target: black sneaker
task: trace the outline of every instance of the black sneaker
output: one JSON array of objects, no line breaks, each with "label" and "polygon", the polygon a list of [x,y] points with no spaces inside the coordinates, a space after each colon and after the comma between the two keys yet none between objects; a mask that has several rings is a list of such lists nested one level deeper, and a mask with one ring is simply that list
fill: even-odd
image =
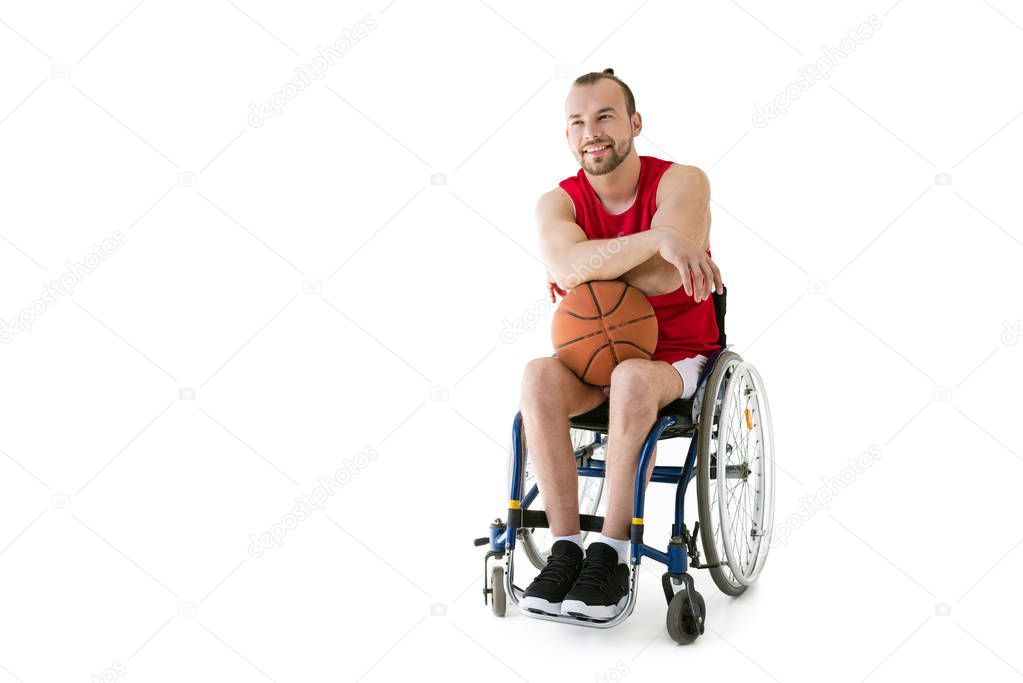
[{"label": "black sneaker", "polygon": [[520,609],[530,612],[560,615],[563,597],[576,580],[579,575],[583,560],[583,550],[576,542],[568,540],[559,540],[554,543],[546,565],[524,592],[523,597],[519,602]]},{"label": "black sneaker", "polygon": [[562,603],[562,613],[564,614],[602,620],[613,618],[623,610],[628,598],[630,571],[628,565],[621,562],[617,550],[605,543],[595,541],[589,544],[580,574],[575,583],[564,597]]}]

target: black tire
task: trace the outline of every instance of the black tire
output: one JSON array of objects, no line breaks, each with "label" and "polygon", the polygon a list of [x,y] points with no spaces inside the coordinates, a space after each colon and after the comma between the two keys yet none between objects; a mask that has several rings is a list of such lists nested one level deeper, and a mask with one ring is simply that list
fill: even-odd
[{"label": "black tire", "polygon": [[693,596],[697,606],[698,614],[694,615],[691,609],[686,590],[682,590],[674,596],[669,605],[666,618],[667,629],[671,638],[678,644],[689,644],[696,640],[701,633],[701,625],[705,623],[706,615],[705,601],[699,592],[694,591]]},{"label": "black tire", "polygon": [[[737,353],[730,351],[723,351],[715,362],[714,369],[706,380],[698,427],[697,485],[700,534],[705,557],[704,563],[714,565],[719,564],[722,560],[714,539],[714,522],[717,512],[711,509],[710,476],[711,460],[710,454],[711,441],[716,431],[720,408],[727,382],[735,366],[743,360]],[[747,586],[729,581],[727,577],[728,567],[711,567],[709,571],[714,582],[725,595],[736,596],[740,595],[746,590]]]},{"label": "black tire", "polygon": [[491,600],[491,605],[494,615],[500,617],[504,617],[506,612],[506,596],[504,582],[504,568],[500,566],[494,566],[491,570],[491,585],[492,589]]}]

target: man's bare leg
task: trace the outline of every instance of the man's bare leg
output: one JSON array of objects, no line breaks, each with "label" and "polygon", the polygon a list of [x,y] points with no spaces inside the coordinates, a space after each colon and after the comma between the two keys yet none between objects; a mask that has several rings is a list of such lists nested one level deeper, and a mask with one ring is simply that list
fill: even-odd
[{"label": "man's bare leg", "polygon": [[[666,362],[630,358],[616,366],[611,376],[609,415],[610,413],[605,491],[607,498],[607,507],[602,532],[605,536],[621,540],[628,539],[633,510],[635,477],[642,446],[655,422],[659,410],[681,396],[683,388],[682,380],[677,370]],[[645,483],[649,483],[656,459],[656,450],[647,470]]]},{"label": "man's bare leg", "polygon": [[569,432],[569,417],[582,414],[602,404],[607,398],[600,387],[584,383],[556,357],[537,358],[528,363],[523,374],[520,408],[528,454],[535,466],[539,490],[542,495],[551,533],[555,536],[573,535],[579,532],[578,474]]}]

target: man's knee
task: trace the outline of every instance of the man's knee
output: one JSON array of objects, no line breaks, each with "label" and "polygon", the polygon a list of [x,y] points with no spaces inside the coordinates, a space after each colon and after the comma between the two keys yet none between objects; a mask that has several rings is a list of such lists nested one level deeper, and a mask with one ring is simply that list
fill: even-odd
[{"label": "man's knee", "polygon": [[627,359],[618,364],[612,372],[610,394],[612,405],[641,410],[648,409],[650,405],[656,405],[656,397],[651,390],[651,372],[650,361],[639,359]]},{"label": "man's knee", "polygon": [[562,400],[562,389],[567,369],[556,357],[547,357],[532,359],[527,363],[523,372],[521,391],[521,399],[523,403],[531,403],[541,401]]}]

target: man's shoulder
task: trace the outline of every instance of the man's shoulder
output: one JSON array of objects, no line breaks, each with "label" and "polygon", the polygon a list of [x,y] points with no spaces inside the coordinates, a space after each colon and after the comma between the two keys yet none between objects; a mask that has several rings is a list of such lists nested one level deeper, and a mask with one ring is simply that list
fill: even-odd
[{"label": "man's shoulder", "polygon": [[539,198],[539,202],[556,204],[567,204],[571,203],[571,196],[561,184],[552,188],[542,193]]},{"label": "man's shoulder", "polygon": [[577,173],[567,176],[558,183],[558,187],[565,188],[571,188],[578,187],[580,182],[580,178],[583,172],[581,168]]},{"label": "man's shoulder", "polygon": [[568,192],[559,184],[559,185],[541,194],[537,201],[537,209],[541,211],[559,213],[568,210],[574,219],[575,213],[575,209],[574,202]]},{"label": "man's shoulder", "polygon": [[667,196],[683,187],[690,186],[696,186],[709,187],[709,180],[705,172],[697,166],[682,164],[672,162],[665,170],[658,185],[656,200],[658,205]]}]

